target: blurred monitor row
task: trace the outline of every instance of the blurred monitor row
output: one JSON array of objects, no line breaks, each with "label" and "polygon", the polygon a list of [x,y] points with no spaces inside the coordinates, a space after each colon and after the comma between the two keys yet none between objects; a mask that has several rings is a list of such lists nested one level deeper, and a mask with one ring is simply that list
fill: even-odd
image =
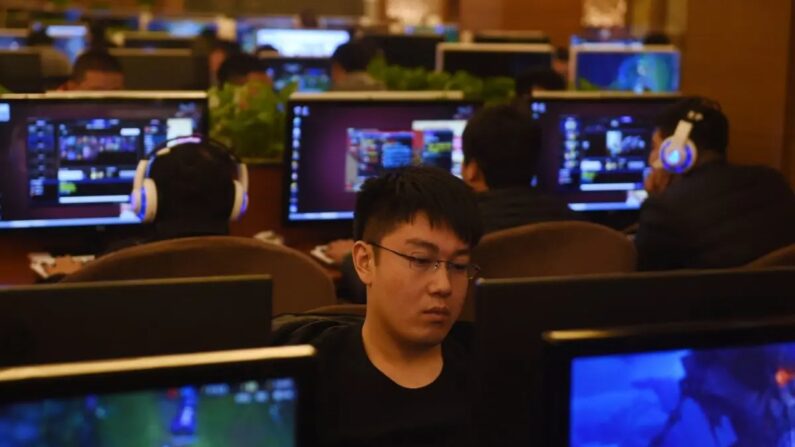
[{"label": "blurred monitor row", "polygon": [[[0,105],[0,229],[139,223],[129,206],[133,175],[138,161],[167,138],[207,132],[207,94],[200,92],[62,93],[2,96]],[[387,92],[359,93],[295,94],[288,104],[288,136],[285,143],[283,217],[288,224],[351,220],[356,193],[363,181],[388,169],[411,164],[434,165],[460,176],[463,162],[461,139],[467,121],[481,105],[464,99],[454,92]],[[655,117],[678,96],[562,92],[538,95],[528,107],[541,127],[543,140],[534,184],[542,190],[565,199],[571,209],[597,221],[604,216],[635,214],[646,197],[643,188]]]}]

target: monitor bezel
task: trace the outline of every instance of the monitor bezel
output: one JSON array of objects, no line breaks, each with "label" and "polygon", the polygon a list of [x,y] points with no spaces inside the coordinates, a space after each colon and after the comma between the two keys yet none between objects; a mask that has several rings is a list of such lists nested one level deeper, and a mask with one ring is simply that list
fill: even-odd
[{"label": "monitor bezel", "polygon": [[[294,93],[288,101],[285,135],[291,135],[294,115],[294,106],[298,103],[324,103],[335,102],[348,106],[367,105],[374,106],[405,103],[413,105],[459,105],[464,106],[471,105],[476,108],[481,105],[479,101],[469,101],[464,98],[463,92],[457,91],[421,91],[415,92],[389,91],[375,92],[336,92],[314,93]],[[290,195],[292,152],[291,138],[285,138],[285,143],[283,158],[281,220],[284,226],[289,227],[324,225],[343,222],[350,222],[354,219],[345,217],[330,219],[290,219],[289,205]]]},{"label": "monitor bezel", "polygon": [[547,54],[553,57],[555,49],[551,44],[534,44],[512,43],[458,43],[444,42],[437,45],[436,50],[436,72],[445,72],[444,60],[445,53],[450,52],[469,52],[492,53],[534,54]]}]

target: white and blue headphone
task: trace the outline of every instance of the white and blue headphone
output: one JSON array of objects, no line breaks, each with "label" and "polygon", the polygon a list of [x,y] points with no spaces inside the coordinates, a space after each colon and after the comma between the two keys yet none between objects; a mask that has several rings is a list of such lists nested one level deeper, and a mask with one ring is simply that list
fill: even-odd
[{"label": "white and blue headphone", "polygon": [[237,177],[234,181],[234,200],[229,217],[230,222],[240,218],[245,212],[248,205],[248,173],[247,166],[238,159],[231,150],[222,144],[211,139],[197,135],[192,135],[168,140],[153,150],[151,155],[138,163],[134,179],[131,200],[134,211],[144,223],[150,223],[154,221],[158,210],[157,187],[155,181],[149,177],[152,164],[157,159],[171,153],[172,147],[187,143],[200,144],[204,147],[207,147],[230,159],[237,167]]},{"label": "white and blue headphone", "polygon": [[698,149],[696,145],[690,138],[693,127],[704,119],[703,113],[696,110],[690,110],[679,122],[672,136],[665,139],[661,144],[659,152],[659,163],[655,163],[656,167],[660,167],[674,174],[681,174],[686,172],[694,167],[698,158]]}]

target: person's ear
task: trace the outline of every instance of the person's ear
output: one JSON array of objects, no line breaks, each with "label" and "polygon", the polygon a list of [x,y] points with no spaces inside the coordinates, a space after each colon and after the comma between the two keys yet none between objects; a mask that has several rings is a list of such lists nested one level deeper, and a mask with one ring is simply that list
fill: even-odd
[{"label": "person's ear", "polygon": [[367,286],[371,285],[374,276],[375,262],[373,247],[362,241],[358,241],[354,243],[351,253],[354,267],[361,281]]},{"label": "person's ear", "polygon": [[481,169],[478,164],[474,159],[471,159],[467,162],[465,162],[462,168],[462,179],[476,192],[482,192],[488,190],[488,187],[485,181],[485,178]]}]

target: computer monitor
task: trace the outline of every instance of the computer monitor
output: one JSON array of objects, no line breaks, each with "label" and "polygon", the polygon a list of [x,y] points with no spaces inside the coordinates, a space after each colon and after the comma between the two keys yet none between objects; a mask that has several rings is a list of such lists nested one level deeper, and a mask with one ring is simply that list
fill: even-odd
[{"label": "computer monitor", "polygon": [[155,50],[143,49],[114,48],[108,52],[119,60],[125,75],[125,87],[129,90],[206,90],[209,86],[209,71],[207,57],[193,55],[189,49],[159,49]]},{"label": "computer monitor", "polygon": [[656,119],[665,109],[678,101],[680,97],[670,94],[646,95],[624,94],[602,94],[578,92],[536,92],[530,106],[532,115],[541,128],[543,141],[538,159],[537,184],[542,191],[564,198],[571,209],[597,219],[609,213],[620,213],[636,215],[647,195],[644,189],[644,179],[649,167],[648,163]]},{"label": "computer monitor", "polygon": [[217,29],[216,19],[213,17],[156,17],[148,22],[147,31],[164,32],[170,35],[180,37],[197,37],[204,29],[208,28],[213,30]]},{"label": "computer monitor", "polygon": [[472,44],[444,43],[437,46],[436,70],[453,73],[463,71],[478,77],[507,77],[514,78],[534,68],[551,68],[554,49],[551,45],[539,44]]},{"label": "computer monitor", "polygon": [[547,347],[545,359],[545,427],[548,433],[547,446],[630,445],[645,446],[706,445],[767,446],[792,445],[795,440],[795,421],[791,418],[793,402],[795,361],[795,320],[789,318],[742,322],[717,322],[597,330],[557,331],[544,334]]},{"label": "computer monitor", "polygon": [[171,35],[166,32],[139,32],[129,31],[122,34],[124,48],[153,49],[191,49],[195,38],[189,37],[175,36]]},{"label": "computer monitor", "polygon": [[458,42],[460,39],[460,26],[455,23],[445,23],[447,24],[427,25],[405,25],[404,30],[405,34],[412,35],[438,35],[443,37],[446,42]]},{"label": "computer monitor", "polygon": [[412,164],[424,164],[438,166],[460,176],[462,162],[461,137],[467,120],[474,112],[477,104],[461,100],[461,95],[447,95],[458,99],[444,99],[444,92],[394,92],[385,93],[294,95],[288,104],[288,135],[286,139],[283,214],[285,222],[352,220],[357,190],[366,179],[389,169]]},{"label": "computer monitor", "polygon": [[6,446],[46,445],[51,446],[78,445],[88,447],[134,445],[139,446],[209,446],[232,445],[239,447],[269,446],[284,447],[306,447],[315,445],[314,401],[316,397],[316,376],[315,349],[307,345],[293,346],[83,363],[78,363],[16,368],[0,371],[0,436]]},{"label": "computer monitor", "polygon": [[327,58],[304,58],[284,57],[276,55],[262,55],[260,59],[267,75],[273,80],[273,85],[276,90],[281,90],[291,83],[296,82],[299,92],[324,92],[331,89],[331,61]]},{"label": "computer monitor", "polygon": [[73,63],[81,53],[85,50],[88,31],[85,25],[67,24],[60,24],[56,25],[50,25],[46,27],[46,34],[54,40],[54,46],[68,56],[69,60]]},{"label": "computer monitor", "polygon": [[435,34],[378,34],[374,33],[365,35],[362,39],[363,43],[371,47],[376,53],[380,53],[389,65],[395,65],[413,68],[424,68],[430,70],[435,68],[437,46],[445,41],[444,36]]},{"label": "computer monitor", "polygon": [[676,92],[680,90],[680,53],[674,46],[653,46],[613,44],[574,45],[570,50],[570,72],[569,79],[571,88],[578,90],[602,90],[627,91],[639,93],[648,92]]},{"label": "computer monitor", "polygon": [[261,47],[265,45],[269,45],[275,48],[281,56],[292,57],[330,57],[339,46],[350,41],[350,35],[348,31],[344,30],[320,29],[258,29],[256,33],[256,46]]},{"label": "computer monitor", "polygon": [[494,43],[537,44],[550,44],[550,37],[542,31],[534,30],[517,31],[499,30],[483,30],[475,33],[473,39],[475,43]]},{"label": "computer monitor", "polygon": [[17,50],[0,50],[0,85],[13,92],[22,93],[35,93],[44,91],[44,84],[41,57],[38,51],[31,49],[22,48]]},{"label": "computer monitor", "polygon": [[9,28],[0,28],[0,50],[16,50],[26,45],[28,31],[27,29]]},{"label": "computer monitor", "polygon": [[273,15],[271,16],[250,16],[238,17],[236,25],[237,41],[243,51],[250,53],[254,53],[258,47],[257,42],[257,31],[264,28],[279,29],[290,29],[297,26],[299,19],[296,15]]},{"label": "computer monitor", "polygon": [[757,271],[741,270],[669,272],[603,276],[527,279],[481,280],[475,286],[475,352],[476,401],[475,408],[482,445],[538,445],[543,433],[542,333],[553,330],[594,328],[711,320],[725,320],[795,315],[795,293],[792,288],[793,268]]},{"label": "computer monitor", "polygon": [[207,100],[205,92],[177,93],[74,92],[33,95],[5,95],[0,98],[0,230],[9,229],[72,226],[92,226],[140,223],[129,203],[133,180],[138,161],[149,154],[161,142],[174,137],[207,132]]},{"label": "computer monitor", "polygon": [[267,345],[270,333],[272,281],[266,275],[237,276],[41,285],[0,289],[0,367],[53,363],[263,347]]}]

